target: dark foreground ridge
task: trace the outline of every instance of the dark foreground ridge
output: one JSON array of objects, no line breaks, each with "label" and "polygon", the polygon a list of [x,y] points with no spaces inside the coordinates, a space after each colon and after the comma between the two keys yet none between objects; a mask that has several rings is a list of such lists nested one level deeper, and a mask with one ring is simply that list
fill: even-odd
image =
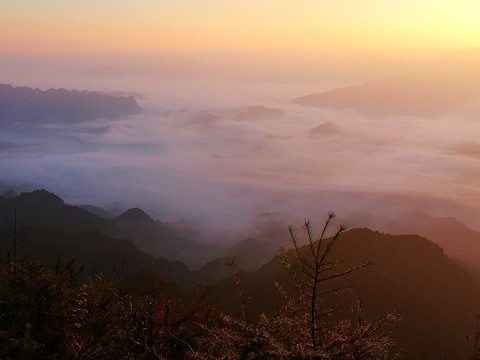
[{"label": "dark foreground ridge", "polygon": [[[75,270],[83,265],[84,269],[76,278],[76,286],[81,287],[85,282],[91,291],[104,283],[95,283],[96,276],[101,274],[106,279],[114,278],[121,281],[120,288],[106,297],[127,299],[126,290],[134,296],[150,293],[158,278],[162,278],[165,288],[156,290],[161,301],[157,323],[166,325],[165,312],[172,311],[173,288],[179,302],[191,301],[191,294],[204,285],[209,285],[211,290],[206,298],[214,307],[204,320],[207,328],[198,328],[199,318],[189,325],[189,329],[204,340],[205,330],[212,331],[226,318],[215,317],[220,313],[241,320],[241,303],[225,255],[235,255],[239,260],[258,251],[256,262],[265,257],[264,265],[256,271],[239,271],[239,278],[245,293],[246,307],[252,326],[274,316],[285,304],[284,299],[274,284],[278,283],[291,297],[295,297],[295,286],[291,275],[279,261],[268,254],[273,244],[249,238],[230,248],[209,248],[181,236],[165,224],[153,219],[141,209],[134,208],[113,219],[102,218],[82,208],[66,204],[60,197],[44,190],[7,197],[0,197],[0,257],[12,260],[12,224],[17,203],[17,261],[22,267],[17,273],[5,272],[3,288],[5,298],[11,299],[12,294],[22,297],[14,301],[30,301],[30,290],[22,288],[25,294],[4,286],[34,280],[29,277],[40,271],[37,265],[28,262],[35,257],[59,272],[59,263],[67,264],[73,259]],[[343,287],[350,284],[353,289],[322,299],[322,307],[327,309],[348,306],[361,299],[369,321],[386,313],[398,313],[402,319],[391,328],[393,340],[406,352],[401,352],[401,359],[468,359],[472,344],[467,343],[466,336],[475,332],[475,320],[480,308],[480,292],[468,272],[446,255],[440,246],[419,235],[394,235],[358,228],[346,232],[340,237],[333,250],[329,261],[339,261],[337,272],[369,261],[373,264],[330,286]],[[115,326],[129,314],[119,313],[122,303],[110,303],[109,326]],[[183,261],[193,262],[202,251],[213,260],[196,270],[189,269]],[[174,340],[167,335],[153,332],[159,341],[172,340],[175,351],[179,350]],[[77,288],[71,288],[66,299],[76,304]],[[24,330],[16,317],[11,317],[11,329]],[[103,321],[99,312],[90,321]],[[41,279],[54,282],[42,271]],[[306,253],[309,247],[301,247],[299,252]],[[100,300],[93,294],[89,301]],[[8,314],[17,314],[9,307]],[[235,325],[226,325],[222,332]],[[13,332],[10,336],[24,336]],[[114,344],[116,338],[107,338]],[[285,252],[292,256],[292,249]],[[63,322],[66,327],[68,318]]]}]

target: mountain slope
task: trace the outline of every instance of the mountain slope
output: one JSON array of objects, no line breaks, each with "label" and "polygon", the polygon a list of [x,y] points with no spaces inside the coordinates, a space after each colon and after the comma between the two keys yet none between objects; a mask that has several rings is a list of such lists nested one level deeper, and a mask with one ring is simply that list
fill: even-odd
[{"label": "mountain slope", "polygon": [[101,218],[108,219],[112,218],[113,216],[104,209],[101,207],[90,205],[81,205],[78,207],[80,207]]},{"label": "mountain slope", "polygon": [[[372,231],[367,229],[353,229],[342,236],[333,252],[333,258],[342,260],[342,266],[347,267],[371,261],[373,265],[352,275],[347,282],[353,286],[352,291],[325,300],[325,307],[338,307],[344,304],[352,304],[357,296],[364,301],[366,311],[371,317],[386,312],[398,312],[403,319],[394,328],[394,336],[401,347],[408,351],[404,359],[426,359],[443,358],[458,359],[466,356],[465,336],[474,331],[475,318],[480,309],[480,293],[467,272],[458,266],[445,255],[440,247],[426,239],[418,236],[395,236]],[[281,264],[274,260],[255,272],[242,274],[242,280],[248,299],[248,306],[250,314],[258,317],[262,313],[271,314],[282,301],[272,282],[277,281],[289,291],[292,291],[291,278]],[[229,312],[238,314],[240,306],[233,281],[225,278],[216,285],[215,292],[220,306]]]},{"label": "mountain slope", "polygon": [[17,196],[8,198],[0,197],[0,225],[5,227],[7,222],[13,222],[15,211],[15,203],[17,210],[17,220],[19,225],[24,226],[34,225],[57,229],[65,229],[69,231],[98,231],[110,235],[118,235],[114,225],[110,221],[101,218],[86,210],[79,207],[66,204],[61,198],[54,194],[43,189],[30,192],[24,192]]},{"label": "mountain slope", "polygon": [[419,211],[402,213],[397,219],[388,222],[381,227],[381,230],[393,234],[418,234],[427,238],[441,246],[449,257],[459,260],[480,277],[480,232],[471,229],[453,217],[433,217]]},{"label": "mountain slope", "polygon": [[[52,229],[36,226],[30,226],[18,235],[17,248],[17,260],[21,261],[35,257],[48,266],[53,266],[59,261],[65,263],[73,260],[76,268],[85,268],[80,274],[80,278],[83,282],[95,274],[102,274],[107,277],[113,276],[122,277],[144,271],[149,271],[160,275],[182,287],[190,287],[194,282],[193,275],[184,263],[177,261],[171,261],[160,258],[155,259],[142,251],[130,240],[114,239],[100,233],[91,231],[85,231],[73,233],[60,229]],[[0,244],[0,249],[2,257],[9,252],[12,260],[12,238],[4,235]]]},{"label": "mountain slope", "polygon": [[169,226],[154,220],[141,209],[132,209],[113,219],[102,218],[83,208],[66,204],[61,198],[45,190],[37,190],[32,192],[25,192],[13,198],[0,197],[0,229],[9,232],[14,221],[15,203],[17,204],[17,220],[19,229],[29,226],[38,226],[56,230],[65,230],[72,233],[86,231],[92,231],[101,233],[113,238],[130,239],[143,250],[155,257],[161,257],[171,260],[180,259],[197,268],[215,257],[217,253],[216,247],[199,244],[177,232]]},{"label": "mountain slope", "polygon": [[123,236],[131,238],[138,246],[154,256],[160,256],[169,259],[178,259],[186,262],[190,267],[199,267],[219,253],[217,247],[213,245],[204,245],[191,240],[182,236],[182,234],[175,231],[170,227],[165,225],[161,222],[153,219],[141,209],[133,207],[112,220],[122,232]]}]

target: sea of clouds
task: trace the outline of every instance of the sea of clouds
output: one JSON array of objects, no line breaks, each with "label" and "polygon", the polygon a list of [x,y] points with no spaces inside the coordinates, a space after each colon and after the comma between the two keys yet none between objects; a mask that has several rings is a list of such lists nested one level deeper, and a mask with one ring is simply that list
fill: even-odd
[{"label": "sea of clouds", "polygon": [[118,94],[134,94],[143,110],[141,115],[114,120],[100,120],[71,125],[47,125],[3,129],[0,133],[0,184],[2,189],[28,190],[43,188],[56,193],[72,204],[91,204],[110,208],[115,201],[121,201],[124,207],[140,206],[161,220],[189,219],[216,228],[237,230],[246,226],[260,214],[272,213],[292,223],[304,217],[320,218],[329,210],[335,210],[341,218],[371,226],[405,210],[423,210],[434,215],[453,215],[478,229],[480,192],[480,122],[466,110],[437,119],[410,117],[370,118],[348,109],[311,108],[291,103],[296,97],[347,85],[347,81],[306,81],[242,78],[215,76],[196,76],[195,69],[180,76],[166,76],[163,72],[132,70],[136,67],[98,66],[83,64],[60,67],[46,62],[50,66],[1,68],[0,82],[41,88],[60,87],[103,91]]}]

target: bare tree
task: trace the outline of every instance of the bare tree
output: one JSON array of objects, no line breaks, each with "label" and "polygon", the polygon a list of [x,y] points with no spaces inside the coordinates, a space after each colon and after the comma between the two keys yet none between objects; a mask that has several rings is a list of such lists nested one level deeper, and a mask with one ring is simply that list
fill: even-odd
[{"label": "bare tree", "polygon": [[[360,301],[354,306],[348,306],[337,309],[326,309],[322,307],[322,300],[325,296],[350,288],[346,285],[335,285],[335,281],[370,265],[369,262],[348,268],[340,267],[340,262],[330,258],[333,247],[346,228],[341,225],[330,238],[327,232],[335,217],[335,213],[329,213],[324,223],[319,237],[315,239],[310,221],[306,220],[304,224],[308,245],[301,247],[293,227],[289,227],[290,236],[294,247],[292,251],[279,251],[278,258],[292,275],[297,294],[292,296],[276,282],[274,284],[284,301],[284,305],[270,317],[263,313],[257,321],[248,319],[245,294],[234,259],[230,259],[227,264],[231,267],[233,276],[241,303],[243,319],[238,320],[222,313],[218,321],[223,325],[211,328],[202,326],[208,336],[202,337],[201,346],[205,359],[225,359],[229,358],[252,359],[324,360],[338,359],[375,360],[395,358],[395,344],[385,327],[398,318],[391,314],[384,314],[371,321],[367,320]],[[347,319],[331,315],[343,310],[349,310]],[[333,317],[329,322],[325,317]]]},{"label": "bare tree", "polygon": [[246,298],[244,290],[241,284],[240,278],[238,270],[235,259],[235,257],[230,257],[227,262],[227,265],[231,268],[232,274],[233,277],[236,285],[238,294],[241,304],[243,319],[246,324],[249,322],[248,317],[246,302]]},{"label": "bare tree", "polygon": [[[295,282],[295,286],[299,292],[299,299],[300,307],[307,311],[311,345],[314,351],[319,350],[319,332],[322,332],[322,339],[328,338],[328,329],[339,324],[329,324],[324,320],[330,317],[335,313],[352,310],[352,305],[333,309],[326,309],[322,307],[322,299],[329,294],[334,294],[349,289],[351,285],[339,285],[338,281],[335,281],[371,265],[369,261],[352,267],[340,267],[340,261],[331,258],[332,251],[339,238],[346,231],[346,226],[341,225],[328,237],[329,230],[336,216],[334,212],[329,212],[324,222],[318,237],[314,236],[310,220],[305,220],[303,226],[307,240],[307,246],[300,247],[299,241],[293,226],[289,226],[288,229],[293,246],[293,256],[289,256],[286,251],[280,250],[278,257],[280,261],[290,272]],[[384,314],[371,323],[367,322],[362,307],[362,302],[358,301],[356,308],[358,321],[354,330],[347,336],[341,337],[341,340],[323,343],[321,348],[327,351],[336,347],[344,347],[347,342],[359,342],[372,336],[389,322],[398,319],[394,314]],[[376,345],[381,345],[382,341],[387,341],[385,349],[392,345],[388,337],[377,339]]]},{"label": "bare tree", "polygon": [[[13,219],[10,218],[8,211],[5,215],[6,228],[0,234],[5,238],[10,240],[10,244],[7,251],[7,261],[13,269],[13,271],[16,271],[15,266],[18,261],[18,257],[17,253],[18,249],[18,245],[20,237],[28,228],[28,226],[19,227],[18,216],[18,199],[15,199],[13,209]],[[13,259],[9,258],[12,254]]]}]

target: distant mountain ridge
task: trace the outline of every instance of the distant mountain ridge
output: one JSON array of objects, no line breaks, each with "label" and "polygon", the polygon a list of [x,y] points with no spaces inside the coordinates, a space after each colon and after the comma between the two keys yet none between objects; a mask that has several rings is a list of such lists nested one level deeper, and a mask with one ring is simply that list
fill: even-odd
[{"label": "distant mountain ridge", "polygon": [[113,215],[101,207],[90,205],[80,205],[80,207],[92,213],[101,218],[109,219],[114,217],[113,216]]},{"label": "distant mountain ridge", "polygon": [[100,207],[89,205],[76,206],[67,204],[58,196],[44,189],[28,192],[23,192],[18,195],[6,197],[0,195],[0,230],[8,226],[8,222],[13,223],[15,203],[17,201],[17,219],[20,227],[31,226],[66,231],[73,233],[86,232],[97,232],[116,239],[130,239],[142,250],[154,257],[159,257],[169,260],[180,260],[186,263],[190,268],[198,268],[210,262],[209,271],[210,275],[206,274],[205,279],[208,283],[229,275],[226,265],[226,256],[236,256],[240,268],[246,270],[255,270],[273,257],[280,246],[285,243],[286,230],[282,228],[269,228],[269,232],[255,234],[233,245],[223,246],[212,244],[203,244],[197,241],[198,235],[195,230],[195,225],[185,220],[178,222],[164,222],[154,219],[141,208],[130,208],[115,216]]},{"label": "distant mountain ridge", "polygon": [[344,109],[350,109],[370,117],[391,117],[408,116],[432,118],[439,118],[460,111],[465,111],[471,115],[478,116],[480,112],[478,105],[480,86],[480,72],[478,66],[480,54],[477,48],[464,52],[460,52],[429,61],[408,73],[380,79],[359,84],[299,97],[293,100],[294,103],[310,107]]},{"label": "distant mountain ridge", "polygon": [[137,207],[129,209],[118,216],[113,220],[119,223],[129,223],[127,224],[141,222],[143,226],[143,224],[148,223],[146,224],[151,224],[155,223],[155,220],[149,216],[146,212],[141,209]]},{"label": "distant mountain ridge", "polygon": [[155,257],[161,257],[171,260],[181,260],[192,266],[197,267],[214,258],[216,251],[215,247],[198,243],[188,238],[168,225],[153,219],[141,209],[136,208],[130,209],[117,217],[112,219],[103,218],[82,207],[66,204],[61,198],[43,189],[30,192],[24,192],[15,197],[10,198],[0,197],[0,227],[6,227],[8,222],[12,223],[14,217],[15,201],[17,205],[17,218],[19,226],[37,226],[57,230],[65,230],[71,232],[78,232],[89,231],[98,232],[110,237],[120,239],[131,239],[141,249],[148,252]]},{"label": "distant mountain ridge", "polygon": [[0,225],[2,225],[8,218],[11,222],[14,217],[15,203],[17,204],[17,216],[18,224],[24,226],[40,226],[55,229],[64,229],[70,231],[97,231],[109,235],[116,235],[115,227],[112,223],[105,219],[101,218],[86,210],[80,207],[66,204],[60,197],[43,189],[30,192],[23,192],[15,197],[0,197]]},{"label": "distant mountain ridge", "polygon": [[141,112],[141,108],[133,96],[113,96],[99,92],[56,89],[41,90],[37,88],[21,87],[14,87],[8,84],[0,84],[0,124],[8,125],[20,123],[30,125],[51,123],[70,124],[91,120],[103,119],[113,119],[137,114]]},{"label": "distant mountain ridge", "polygon": [[111,220],[121,231],[122,235],[131,238],[143,250],[155,256],[160,256],[169,259],[176,259],[184,261],[191,267],[196,268],[204,264],[205,262],[214,258],[218,252],[217,246],[213,245],[204,245],[184,236],[183,232],[178,231],[170,226],[152,218],[142,210],[138,208],[131,208],[118,216]]},{"label": "distant mountain ridge", "polygon": [[480,86],[476,88],[470,87],[464,88],[457,84],[453,85],[448,83],[438,84],[434,79],[417,79],[416,78],[398,78],[384,79],[347,87],[334,89],[326,92],[304,96],[294,99],[294,103],[311,107],[342,109],[351,109],[368,116],[377,117],[404,116],[412,116],[432,118],[437,118],[460,109],[476,99]]}]

